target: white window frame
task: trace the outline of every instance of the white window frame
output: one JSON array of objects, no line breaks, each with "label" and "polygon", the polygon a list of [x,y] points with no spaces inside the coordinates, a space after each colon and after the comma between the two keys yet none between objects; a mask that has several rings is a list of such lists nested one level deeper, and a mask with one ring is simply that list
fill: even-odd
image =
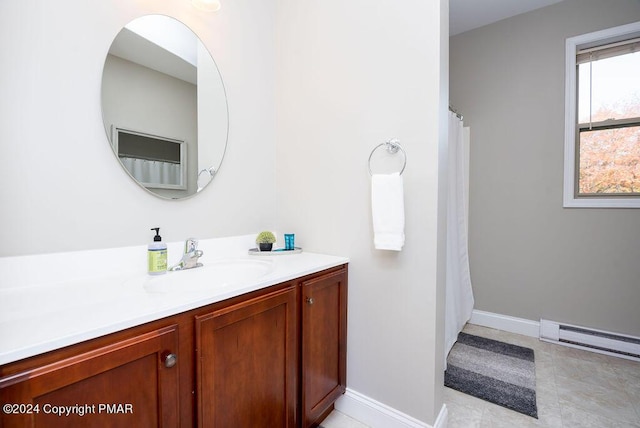
[{"label": "white window frame", "polygon": [[640,32],[640,22],[634,23],[569,38],[566,41],[565,80],[565,130],[564,153],[564,178],[563,207],[568,208],[640,208],[640,196],[590,196],[576,197],[576,167],[577,163],[576,140],[577,93],[576,82],[576,55],[578,50],[586,45],[596,45],[600,41],[605,43],[617,39],[624,39]]}]

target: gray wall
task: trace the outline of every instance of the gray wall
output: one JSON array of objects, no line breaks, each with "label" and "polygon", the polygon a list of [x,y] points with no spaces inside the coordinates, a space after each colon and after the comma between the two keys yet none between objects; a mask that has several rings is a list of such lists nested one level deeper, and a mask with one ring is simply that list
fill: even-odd
[{"label": "gray wall", "polygon": [[198,160],[197,86],[193,84],[109,54],[105,62],[101,91],[102,112],[107,134],[111,139],[112,126],[164,137],[186,140],[187,154],[187,190],[153,189],[153,192],[168,198],[179,197],[195,192]]},{"label": "gray wall", "polygon": [[640,20],[640,2],[636,0],[566,0],[560,3],[450,38],[450,102],[465,115],[465,124],[471,127],[470,204],[470,262],[477,309],[533,320],[543,318],[640,336],[640,209],[566,209],[562,207],[564,123],[564,63],[566,38]]}]

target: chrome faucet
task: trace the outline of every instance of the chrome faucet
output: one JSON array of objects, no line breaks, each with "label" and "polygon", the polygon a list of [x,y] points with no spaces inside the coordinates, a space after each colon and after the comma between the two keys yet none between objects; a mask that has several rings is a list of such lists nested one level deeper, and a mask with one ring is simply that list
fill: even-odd
[{"label": "chrome faucet", "polygon": [[185,246],[184,253],[180,262],[173,266],[168,270],[175,271],[189,269],[203,266],[203,264],[198,262],[199,257],[203,256],[203,251],[197,249],[198,242],[195,238],[190,238],[185,241]]}]

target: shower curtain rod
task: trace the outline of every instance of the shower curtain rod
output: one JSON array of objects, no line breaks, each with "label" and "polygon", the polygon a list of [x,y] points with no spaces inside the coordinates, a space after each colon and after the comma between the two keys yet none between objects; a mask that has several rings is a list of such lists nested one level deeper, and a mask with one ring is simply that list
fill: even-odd
[{"label": "shower curtain rod", "polygon": [[460,113],[450,105],[449,106],[449,111],[450,111],[455,114],[458,119],[463,120],[463,115]]}]

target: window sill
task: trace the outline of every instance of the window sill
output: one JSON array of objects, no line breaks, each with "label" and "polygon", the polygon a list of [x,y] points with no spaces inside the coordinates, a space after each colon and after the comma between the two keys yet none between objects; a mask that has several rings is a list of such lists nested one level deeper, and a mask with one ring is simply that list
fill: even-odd
[{"label": "window sill", "polygon": [[603,197],[592,197],[594,198],[587,197],[577,198],[572,196],[570,197],[565,197],[563,205],[564,208],[640,208],[640,197],[609,198]]}]

